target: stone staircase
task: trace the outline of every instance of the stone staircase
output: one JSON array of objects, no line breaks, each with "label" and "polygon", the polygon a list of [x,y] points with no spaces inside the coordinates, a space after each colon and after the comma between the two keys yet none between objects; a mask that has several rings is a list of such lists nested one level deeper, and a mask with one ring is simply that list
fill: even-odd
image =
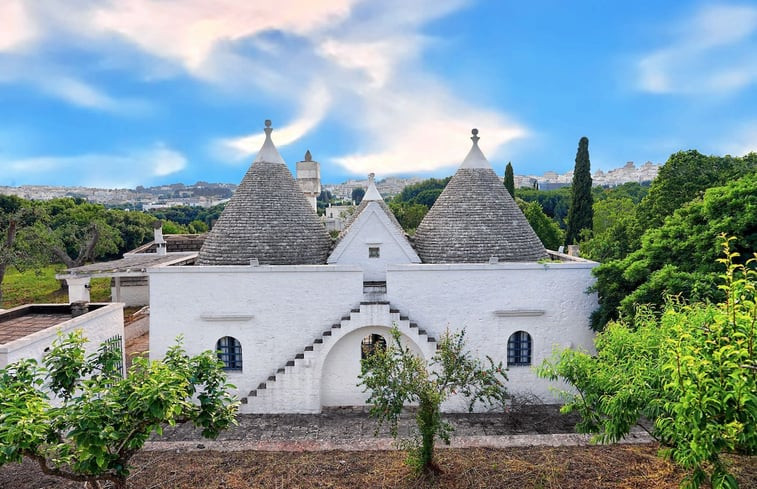
[{"label": "stone staircase", "polygon": [[320,376],[326,352],[343,337],[353,331],[368,326],[397,326],[401,333],[414,341],[421,349],[424,357],[429,358],[434,354],[437,345],[436,339],[385,300],[386,287],[384,283],[382,295],[381,285],[366,284],[364,288],[364,300],[338,321],[334,323],[293,358],[288,360],[247,395],[241,399],[240,413],[269,413],[273,412],[316,413],[321,411],[320,392]]}]

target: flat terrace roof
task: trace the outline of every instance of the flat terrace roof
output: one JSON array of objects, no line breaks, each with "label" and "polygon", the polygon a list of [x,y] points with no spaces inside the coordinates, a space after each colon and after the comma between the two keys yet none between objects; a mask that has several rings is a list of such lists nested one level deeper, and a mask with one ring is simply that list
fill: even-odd
[{"label": "flat terrace roof", "polygon": [[146,276],[146,269],[153,267],[164,266],[185,265],[193,263],[197,256],[198,252],[173,252],[161,255],[153,253],[137,254],[127,254],[123,258],[116,260],[91,264],[69,269],[55,276],[59,279],[78,277],[89,277],[94,278],[137,275]]},{"label": "flat terrace roof", "polygon": [[[0,345],[3,345],[59,324],[72,319],[71,306],[67,304],[52,305],[29,305],[16,308],[0,313]],[[89,312],[104,306],[101,305],[88,304]]]}]

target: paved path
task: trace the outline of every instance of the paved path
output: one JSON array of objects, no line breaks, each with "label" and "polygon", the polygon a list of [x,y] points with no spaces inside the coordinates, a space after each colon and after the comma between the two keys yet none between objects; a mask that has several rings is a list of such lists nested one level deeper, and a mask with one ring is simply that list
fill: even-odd
[{"label": "paved path", "polygon": [[[375,437],[376,422],[363,413],[333,412],[316,415],[239,415],[239,424],[223,433],[215,440],[204,440],[195,429],[187,425],[167,430],[162,437],[157,437],[145,445],[145,450],[178,450],[187,451],[206,450],[229,451],[252,450],[265,451],[386,450],[395,448],[394,442],[387,429],[382,429]],[[477,447],[568,446],[589,445],[589,436],[573,433],[538,433],[539,425],[514,423],[512,418],[502,414],[475,414],[471,415],[450,415],[446,417],[455,427],[450,448]],[[649,443],[654,441],[640,428],[630,434],[622,443]],[[403,435],[409,435],[413,422],[412,415],[405,415],[398,431]],[[567,431],[570,427],[556,426],[553,412],[550,424],[540,428]]]}]

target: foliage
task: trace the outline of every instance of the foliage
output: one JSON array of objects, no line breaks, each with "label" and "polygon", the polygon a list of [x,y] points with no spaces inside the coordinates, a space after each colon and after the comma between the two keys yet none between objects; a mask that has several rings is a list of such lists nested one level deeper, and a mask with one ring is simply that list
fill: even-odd
[{"label": "foliage", "polygon": [[195,224],[195,230],[190,232],[200,233],[209,230],[220,216],[226,204],[224,203],[207,208],[196,206],[176,206],[168,208],[158,209],[152,209],[146,212],[155,218],[165,221],[172,221],[179,225],[188,227],[197,221],[201,222],[208,228],[203,231]]},{"label": "foliage", "polygon": [[11,266],[21,269],[38,265],[44,259],[38,247],[28,246],[28,241],[23,238],[33,226],[38,217],[33,206],[29,202],[14,196],[0,195],[0,305],[3,299],[2,285],[7,271]]},{"label": "foliage", "polygon": [[504,185],[508,191],[511,197],[515,198],[515,192],[514,175],[513,168],[511,162],[508,162],[505,172],[504,181]]},{"label": "foliage", "polygon": [[663,305],[665,295],[681,294],[690,300],[721,300],[723,295],[716,286],[717,270],[716,260],[719,255],[718,235],[723,234],[740,237],[733,242],[735,252],[750,254],[757,246],[757,174],[751,174],[722,187],[709,188],[703,196],[677,210],[658,228],[649,229],[642,235],[640,247],[622,259],[610,260],[593,269],[597,280],[592,289],[599,292],[599,309],[592,315],[592,327],[600,331],[607,322],[622,315],[632,322],[637,305],[648,304],[654,309]]},{"label": "foliage", "polygon": [[351,197],[355,204],[355,205],[359,205],[361,202],[365,194],[365,189],[359,187],[352,189]]},{"label": "foliage", "polygon": [[534,231],[547,249],[557,250],[563,241],[563,233],[558,224],[547,216],[543,211],[540,204],[536,201],[528,203],[517,197],[516,201]]},{"label": "foliage", "polygon": [[555,220],[563,230],[566,226],[565,222],[567,218],[568,210],[570,205],[571,191],[571,187],[562,187],[562,188],[551,190],[543,190],[522,188],[518,190],[518,197],[527,202],[538,202],[547,216]]},{"label": "foliage", "polygon": [[389,424],[393,436],[397,438],[399,417],[405,405],[418,403],[416,422],[420,438],[411,443],[408,461],[418,471],[433,471],[433,449],[436,437],[449,444],[452,427],[441,418],[441,404],[452,394],[458,393],[468,399],[470,411],[478,401],[493,405],[503,406],[507,397],[504,383],[507,379],[502,363],[496,364],[488,357],[488,367],[465,351],[464,331],[453,333],[446,331],[440,340],[437,352],[428,364],[400,342],[401,333],[395,326],[391,331],[393,340],[386,350],[377,349],[374,353],[361,361],[360,383],[370,394],[368,401],[371,416],[377,418],[380,427],[385,422]]},{"label": "foliage", "polygon": [[229,388],[221,364],[214,353],[207,351],[190,359],[179,345],[170,348],[163,361],[151,361],[137,356],[128,376],[124,379],[116,366],[121,359],[121,352],[101,346],[95,354],[85,356],[81,332],[58,338],[40,366],[35,360],[29,359],[12,364],[0,372],[0,465],[11,462],[20,462],[24,456],[36,461],[45,473],[98,486],[100,481],[110,481],[117,487],[124,487],[129,473],[129,460],[143,445],[153,432],[161,434],[164,425],[191,422],[202,429],[203,436],[213,438],[235,421],[237,402],[226,392]]},{"label": "foliage", "polygon": [[425,216],[429,209],[430,208],[422,204],[411,204],[404,202],[398,202],[392,201],[388,204],[390,208],[400,224],[405,231],[412,234],[418,226]]},{"label": "foliage", "polygon": [[581,241],[580,247],[582,257],[601,262],[614,259],[621,259],[640,247],[642,230],[635,216],[636,205],[632,199],[628,197],[619,198],[607,198],[595,201],[593,208],[594,210],[593,229],[590,237]]},{"label": "foliage", "polygon": [[566,244],[574,244],[578,242],[582,230],[587,229],[592,229],[593,210],[592,181],[590,171],[590,164],[588,148],[588,138],[583,137],[580,139],[576,157],[572,186],[571,203],[568,212],[567,228],[565,238]]},{"label": "foliage", "polygon": [[402,191],[393,198],[392,202],[399,204],[403,203],[412,204],[423,204],[430,208],[436,200],[435,196],[432,201],[428,198],[435,193],[427,193],[422,197],[419,195],[426,191],[439,191],[435,192],[436,198],[446,186],[451,177],[447,177],[443,179],[430,178],[415,184],[405,186]]},{"label": "foliage", "polygon": [[755,263],[753,258],[746,266],[733,262],[737,255],[730,250],[728,241],[724,241],[725,258],[717,260],[727,266],[721,287],[725,299],[719,304],[699,303],[689,305],[670,297],[661,318],[642,309],[635,327],[626,322],[613,322],[596,339],[597,356],[566,349],[540,367],[539,374],[552,379],[563,379],[573,386],[579,394],[563,393],[568,400],[563,412],[578,412],[583,420],[576,426],[580,431],[594,433],[596,441],[615,442],[627,434],[643,417],[653,422],[652,434],[665,447],[662,453],[691,472],[684,486],[698,488],[709,477],[714,489],[739,487],[719,456],[724,453],[757,454],[757,352],[755,348],[757,315],[756,288],[757,273],[749,266]]},{"label": "foliage", "polygon": [[705,156],[694,150],[673,153],[661,169],[657,177],[653,182],[646,197],[642,200],[637,211],[638,219],[646,229],[663,225],[665,218],[689,201],[702,196],[705,190],[709,188],[724,185],[745,175],[757,171],[757,153],[750,153],[742,158],[727,156]]}]

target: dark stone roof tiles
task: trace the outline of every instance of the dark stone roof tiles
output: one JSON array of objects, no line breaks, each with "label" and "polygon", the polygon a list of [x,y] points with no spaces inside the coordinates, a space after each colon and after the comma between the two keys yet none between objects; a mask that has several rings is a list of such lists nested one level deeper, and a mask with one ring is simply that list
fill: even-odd
[{"label": "dark stone roof tiles", "polygon": [[478,167],[474,168],[459,168],[417,229],[414,238],[415,248],[423,263],[485,263],[494,255],[501,261],[537,261],[547,257],[546,250],[515,202],[505,188],[502,182],[491,168]]},{"label": "dark stone roof tiles", "polygon": [[288,169],[283,163],[256,160],[250,168],[205,241],[198,258],[197,265],[248,265],[251,259],[257,259],[261,265],[325,264],[331,244],[331,240],[324,226],[320,221]]}]

